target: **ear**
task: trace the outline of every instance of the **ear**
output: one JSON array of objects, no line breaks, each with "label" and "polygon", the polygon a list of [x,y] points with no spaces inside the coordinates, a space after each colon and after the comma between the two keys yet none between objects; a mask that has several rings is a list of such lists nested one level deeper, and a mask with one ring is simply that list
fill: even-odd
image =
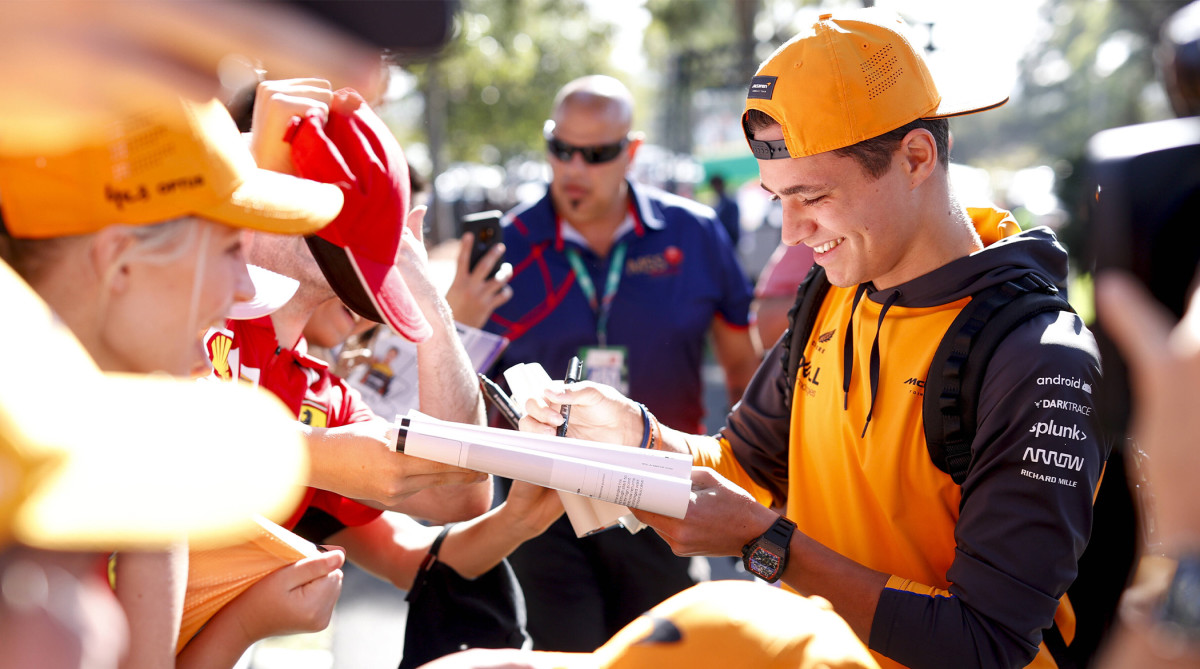
[{"label": "ear", "polygon": [[129,287],[129,265],[125,259],[127,250],[133,245],[133,237],[121,226],[109,226],[94,234],[89,246],[87,259],[90,265],[89,270],[102,285],[110,292],[124,292]]},{"label": "ear", "polygon": [[918,128],[909,132],[901,141],[898,153],[902,161],[904,170],[909,175],[911,187],[915,188],[923,183],[938,168],[938,151],[934,137],[928,130]]}]

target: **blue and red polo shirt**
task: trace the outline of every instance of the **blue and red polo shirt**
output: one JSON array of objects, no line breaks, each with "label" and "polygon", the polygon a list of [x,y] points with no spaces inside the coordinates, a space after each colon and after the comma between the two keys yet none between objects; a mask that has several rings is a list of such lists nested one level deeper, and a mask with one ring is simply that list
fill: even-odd
[{"label": "blue and red polo shirt", "polygon": [[[739,329],[749,327],[752,288],[736,258],[731,242],[711,208],[675,195],[629,182],[633,227],[614,241],[628,245],[607,325],[607,345],[626,347],[630,397],[643,403],[666,425],[697,433],[704,432],[704,406],[701,373],[706,335],[716,317]],[[565,237],[548,192],[540,201],[518,207],[504,217],[505,260],[513,265],[513,298],[494,312],[485,328],[511,340],[497,367],[502,370],[517,363],[539,362],[551,376],[560,375],[582,347],[598,346],[597,314],[577,281],[565,250],[575,247],[597,291],[603,293],[609,271],[609,257],[599,257],[588,248]]]}]

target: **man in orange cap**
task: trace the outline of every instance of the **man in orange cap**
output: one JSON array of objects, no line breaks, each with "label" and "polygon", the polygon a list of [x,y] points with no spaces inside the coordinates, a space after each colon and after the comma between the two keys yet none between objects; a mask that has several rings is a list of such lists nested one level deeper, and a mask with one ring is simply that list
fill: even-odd
[{"label": "man in orange cap", "polygon": [[935,80],[895,14],[875,9],[825,15],[763,62],[749,88],[742,126],[760,166],[761,185],[783,206],[782,241],[811,247],[817,265],[806,286],[824,285],[805,337],[786,338],[768,355],[719,436],[699,438],[668,429],[611,389],[585,383],[546,392],[546,406],[531,406],[524,427],[547,432],[562,422],[557,404],[572,404],[570,435],[635,445],[643,443],[694,455],[693,500],[683,521],[636,511],[683,555],[741,555],[749,571],[801,593],[825,596],[886,667],[1058,667],[1072,633],[1073,615],[1065,596],[1092,528],[1092,501],[1109,451],[1099,437],[1090,394],[1101,373],[1094,338],[1075,313],[1054,310],[1028,317],[1000,340],[983,374],[973,416],[950,407],[943,413],[969,432],[960,477],[927,439],[926,382],[942,378],[944,364],[934,362],[940,341],[974,297],[995,286],[1050,294],[1066,282],[1068,256],[1048,228],[1021,231],[1008,211],[960,205],[948,178],[949,117],[991,109],[1006,101],[1004,93],[973,96],[971,86]]}]

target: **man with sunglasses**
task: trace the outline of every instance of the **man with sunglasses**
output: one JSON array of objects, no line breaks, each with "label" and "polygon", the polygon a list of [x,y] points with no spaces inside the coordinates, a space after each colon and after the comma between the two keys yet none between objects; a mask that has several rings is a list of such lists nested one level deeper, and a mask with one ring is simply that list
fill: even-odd
[{"label": "man with sunglasses", "polygon": [[[561,374],[575,354],[584,362],[585,378],[613,385],[649,407],[656,416],[704,432],[704,402],[701,369],[707,337],[711,331],[716,355],[723,367],[731,404],[739,399],[761,356],[749,327],[752,292],[726,234],[711,208],[632,182],[627,175],[643,138],[632,130],[633,99],[624,84],[608,76],[587,76],[568,83],[558,94],[544,130],[552,179],[543,199],[517,208],[504,217],[505,260],[513,265],[512,299],[494,312],[486,328],[511,340],[498,369],[521,363],[539,362],[551,375]],[[567,519],[563,520],[509,557],[523,585],[529,610],[529,629],[538,648],[569,651],[592,651],[634,617],[694,582],[688,573],[690,559],[677,557],[651,531],[633,535],[620,528],[577,539]]]}]

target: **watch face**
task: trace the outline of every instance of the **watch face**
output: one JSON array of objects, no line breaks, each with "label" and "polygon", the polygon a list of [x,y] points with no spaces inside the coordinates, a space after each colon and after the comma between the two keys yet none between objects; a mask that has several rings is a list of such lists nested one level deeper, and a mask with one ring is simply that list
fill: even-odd
[{"label": "watch face", "polygon": [[780,558],[776,555],[768,551],[761,547],[755,547],[748,558],[748,563],[749,570],[757,576],[765,580],[772,580],[778,572],[780,565]]}]

